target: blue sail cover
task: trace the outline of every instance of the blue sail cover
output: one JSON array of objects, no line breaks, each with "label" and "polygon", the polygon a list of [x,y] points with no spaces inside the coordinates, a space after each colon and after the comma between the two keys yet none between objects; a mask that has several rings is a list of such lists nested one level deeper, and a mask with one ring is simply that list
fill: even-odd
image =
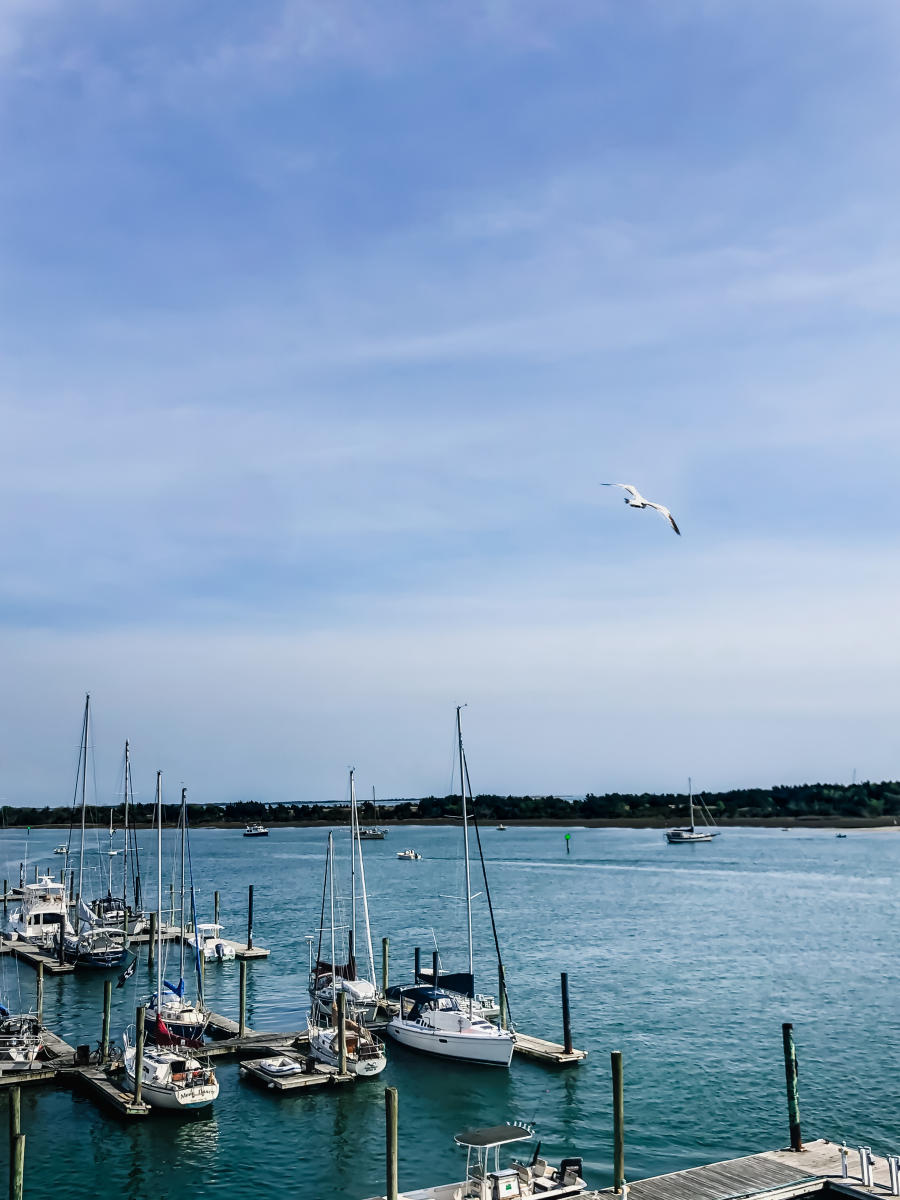
[{"label": "blue sail cover", "polygon": [[167,980],[164,980],[164,987],[180,998],[183,997],[185,984],[183,979],[180,979],[177,986],[174,985]]}]

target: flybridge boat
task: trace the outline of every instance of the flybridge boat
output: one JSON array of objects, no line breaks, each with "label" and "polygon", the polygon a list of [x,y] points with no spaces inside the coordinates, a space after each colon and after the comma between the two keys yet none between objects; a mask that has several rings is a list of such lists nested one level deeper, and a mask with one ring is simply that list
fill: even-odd
[{"label": "flybridge boat", "polygon": [[249,824],[244,828],[243,837],[264,837],[269,835],[269,829],[261,824],[257,823],[255,824]]},{"label": "flybridge boat", "polygon": [[509,1066],[514,1048],[514,1036],[510,1031],[498,1028],[468,1009],[467,1003],[458,1000],[440,988],[420,986],[400,990],[400,1011],[390,1019],[386,1030],[394,1039],[407,1047],[439,1056],[486,1065]]},{"label": "flybridge boat", "polygon": [[64,930],[64,936],[74,936],[74,930],[68,918],[65,884],[55,881],[49,873],[41,876],[37,882],[25,885],[22,889],[23,898],[20,908],[10,914],[10,926],[13,937],[48,948],[52,947],[58,936],[60,929]]},{"label": "flybridge boat", "polygon": [[533,1138],[533,1129],[523,1125],[506,1124],[492,1127],[466,1130],[456,1135],[453,1141],[467,1149],[466,1180],[400,1192],[400,1200],[500,1200],[504,1198],[541,1197],[545,1200],[560,1200],[582,1194],[588,1187],[581,1175],[582,1161],[581,1157],[564,1158],[556,1168],[540,1157],[540,1143],[528,1163],[513,1161],[506,1169],[500,1166],[500,1148]]},{"label": "flybridge boat", "polygon": [[667,830],[666,837],[668,844],[675,844],[709,842],[721,832],[707,819],[705,808],[701,798],[701,811],[704,815],[705,827],[697,828],[694,822],[694,805],[692,791],[691,779],[689,777],[689,826]]}]

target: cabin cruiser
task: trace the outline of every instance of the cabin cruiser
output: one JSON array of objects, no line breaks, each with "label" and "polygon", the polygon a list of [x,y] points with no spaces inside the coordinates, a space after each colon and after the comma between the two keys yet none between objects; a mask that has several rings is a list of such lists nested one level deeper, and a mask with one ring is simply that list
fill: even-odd
[{"label": "cabin cruiser", "polygon": [[556,1168],[540,1157],[540,1142],[528,1163],[514,1161],[506,1168],[500,1167],[500,1147],[532,1139],[534,1130],[524,1125],[507,1124],[493,1127],[466,1130],[456,1135],[453,1141],[467,1149],[466,1180],[401,1192],[401,1200],[500,1200],[504,1198],[540,1197],[544,1200],[559,1200],[580,1195],[586,1191],[587,1185],[582,1177],[582,1159],[578,1157],[564,1158]]},{"label": "cabin cruiser", "polygon": [[498,1028],[477,1014],[467,1001],[459,1001],[441,988],[419,986],[401,990],[399,1012],[388,1021],[387,1031],[394,1039],[407,1047],[440,1056],[486,1065],[509,1066],[514,1048],[514,1035],[509,1031]]},{"label": "cabin cruiser", "polygon": [[263,837],[269,835],[269,829],[260,823],[248,824],[243,831],[243,837]]},{"label": "cabin cruiser", "polygon": [[417,860],[421,860],[422,856],[417,850],[408,848],[397,853],[397,858],[401,860],[413,861]]},{"label": "cabin cruiser", "polygon": [[66,936],[74,936],[74,929],[69,921],[65,884],[58,882],[48,873],[40,877],[38,881],[23,886],[21,907],[10,914],[10,927],[13,939],[18,939],[49,948],[53,946],[61,926]]}]

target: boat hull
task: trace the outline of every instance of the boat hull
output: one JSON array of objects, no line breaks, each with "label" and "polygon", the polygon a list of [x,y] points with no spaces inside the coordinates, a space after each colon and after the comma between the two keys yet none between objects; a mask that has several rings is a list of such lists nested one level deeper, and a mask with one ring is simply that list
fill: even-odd
[{"label": "boat hull", "polygon": [[509,1066],[513,1053],[514,1043],[512,1036],[499,1031],[489,1034],[430,1029],[417,1022],[405,1021],[395,1017],[387,1025],[387,1033],[401,1044],[411,1049],[441,1057],[478,1064],[504,1067]]}]

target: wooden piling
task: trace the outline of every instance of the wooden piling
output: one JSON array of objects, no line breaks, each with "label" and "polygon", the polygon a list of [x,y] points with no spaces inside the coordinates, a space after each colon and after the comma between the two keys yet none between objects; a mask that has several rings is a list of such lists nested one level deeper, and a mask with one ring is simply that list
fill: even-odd
[{"label": "wooden piling", "polygon": [[625,1180],[624,1106],[623,1065],[622,1052],[614,1051],[611,1055],[613,1094],[614,1154],[614,1190],[621,1193]]},{"label": "wooden piling", "polygon": [[38,883],[38,867],[36,864],[34,867],[34,883]]},{"label": "wooden piling", "polygon": [[25,1135],[19,1134],[12,1142],[10,1148],[10,1200],[23,1200],[24,1188]]},{"label": "wooden piling", "polygon": [[219,922],[220,899],[220,895],[219,891],[214,891],[214,922],[217,926]]},{"label": "wooden piling", "polygon": [[141,1006],[136,1009],[136,1050],[134,1062],[134,1105],[141,1105],[141,1087],[143,1064],[143,1057],[145,1030],[145,1008]]},{"label": "wooden piling", "polygon": [[498,983],[500,1015],[500,1026],[503,1030],[508,1028],[508,1012],[505,979],[505,968],[501,962],[498,966]]},{"label": "wooden piling", "polygon": [[389,1087],[385,1089],[386,1129],[386,1200],[398,1200],[398,1093],[396,1088]]},{"label": "wooden piling", "polygon": [[346,1011],[346,994],[342,987],[336,996],[337,1020],[338,1050],[338,1069],[340,1075],[345,1075],[347,1071]]},{"label": "wooden piling", "polygon": [[37,1016],[39,1024],[43,1025],[43,1006],[44,984],[44,965],[42,961],[39,961],[37,967],[36,994],[36,1002]]},{"label": "wooden piling", "polygon": [[421,966],[421,952],[420,947],[414,947],[414,983],[418,986]]},{"label": "wooden piling", "polygon": [[17,1084],[9,1089],[9,1146],[10,1150],[9,1169],[9,1193],[11,1198],[14,1194],[14,1164],[16,1140],[21,1134],[20,1115],[20,1088]]},{"label": "wooden piling", "polygon": [[248,891],[248,917],[247,940],[247,949],[252,951],[253,945],[253,907],[254,885],[250,884]]},{"label": "wooden piling", "polygon": [[3,884],[3,903],[4,913],[7,909],[8,881],[4,879]]},{"label": "wooden piling", "polygon": [[802,1151],[802,1139],[799,1112],[798,1089],[798,1067],[791,1023],[783,1023],[782,1025],[788,1108],[791,1151]]},{"label": "wooden piling", "polygon": [[104,980],[102,1029],[100,1051],[100,1066],[106,1066],[109,1056],[109,1044],[112,986],[111,978]]},{"label": "wooden piling", "polygon": [[246,960],[242,959],[239,962],[239,1032],[238,1036],[242,1038],[246,1036],[246,996],[247,964]]},{"label": "wooden piling", "polygon": [[389,984],[389,937],[382,937],[382,993],[386,995]]},{"label": "wooden piling", "polygon": [[436,988],[439,983],[439,954],[437,950],[435,950],[432,955],[432,986]]},{"label": "wooden piling", "polygon": [[149,924],[148,963],[148,969],[152,972],[155,964],[157,936],[157,913],[154,911],[150,913]]},{"label": "wooden piling", "polygon": [[169,924],[174,924],[175,907],[174,890],[174,883],[170,883],[169,888],[170,895],[169,916]]},{"label": "wooden piling", "polygon": [[564,1041],[564,1049],[567,1054],[571,1054],[573,1049],[573,1044],[571,1030],[569,998],[568,983],[568,975],[564,971],[561,975],[561,990],[562,1010]]},{"label": "wooden piling", "polygon": [[58,938],[57,953],[58,965],[63,966],[65,962],[65,934],[66,920],[63,916],[58,926],[57,938]]}]

